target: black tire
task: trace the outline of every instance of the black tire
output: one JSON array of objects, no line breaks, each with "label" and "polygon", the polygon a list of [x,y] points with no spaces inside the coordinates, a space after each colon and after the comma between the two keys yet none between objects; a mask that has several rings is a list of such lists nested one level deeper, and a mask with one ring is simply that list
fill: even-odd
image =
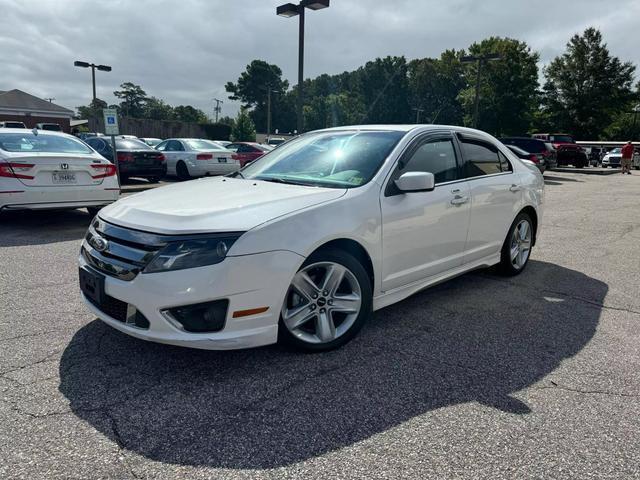
[{"label": "black tire", "polygon": [[[325,343],[312,343],[299,339],[291,333],[284,323],[281,314],[279,322],[278,341],[298,350],[309,352],[322,352],[339,348],[351,340],[359,331],[371,316],[372,312],[372,296],[371,281],[363,265],[352,255],[342,250],[331,248],[318,251],[309,257],[300,268],[301,270],[310,265],[322,262],[331,262],[339,264],[345,267],[355,276],[361,291],[361,308],[355,321],[347,331],[333,341]],[[285,303],[289,295],[289,290],[285,299]]]},{"label": "black tire", "polygon": [[121,175],[120,178],[120,183],[122,184],[126,183],[129,179],[130,178],[126,175]]},{"label": "black tire", "polygon": [[103,207],[86,207],[86,209],[89,214],[92,218],[95,217],[102,208]]},{"label": "black tire", "polygon": [[149,177],[148,179],[149,183],[159,183],[160,181],[160,177]]},{"label": "black tire", "polygon": [[[529,261],[534,239],[535,239],[535,232],[531,218],[527,213],[522,212],[516,217],[509,230],[501,251],[501,260],[498,266],[498,271],[505,276],[513,276],[518,275],[524,271]],[[531,243],[528,255],[525,262],[520,268],[516,268],[511,260],[511,241],[515,228],[523,221],[528,221],[531,234]]]},{"label": "black tire", "polygon": [[177,163],[176,168],[177,177],[181,180],[189,180],[191,177],[189,173],[188,169],[185,163],[181,161]]}]

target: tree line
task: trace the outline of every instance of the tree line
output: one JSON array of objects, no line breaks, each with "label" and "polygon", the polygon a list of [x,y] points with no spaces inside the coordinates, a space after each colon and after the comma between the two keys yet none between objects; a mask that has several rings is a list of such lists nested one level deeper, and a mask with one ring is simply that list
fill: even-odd
[{"label": "tree line", "polygon": [[157,120],[176,121],[195,123],[210,123],[209,119],[203,111],[190,105],[181,105],[173,107],[157,97],[149,96],[140,86],[130,82],[126,82],[120,85],[120,90],[113,92],[114,96],[121,100],[119,104],[109,105],[103,100],[97,98],[87,106],[77,107],[78,117],[83,118],[94,118],[102,116],[102,109],[107,108],[116,109],[120,115],[135,118],[144,118]]},{"label": "tree line", "polygon": [[[473,119],[477,64],[466,64],[459,61],[466,55],[500,54],[500,59],[482,64],[478,128],[496,135],[522,135],[535,132],[569,132],[579,139],[630,138],[639,134],[635,110],[640,102],[640,81],[634,85],[635,65],[621,60],[610,53],[600,31],[594,28],[587,28],[584,32],[571,37],[563,54],[555,58],[539,72],[540,55],[522,41],[513,38],[491,37],[472,44],[467,50],[446,50],[437,58],[425,58],[408,61],[404,56],[389,56],[372,60],[355,70],[333,75],[324,74],[304,82],[304,124],[306,130],[353,124],[400,123],[433,123],[471,126]],[[267,132],[268,95],[271,97],[272,131],[277,129],[282,133],[293,132],[296,127],[295,110],[297,87],[290,88],[279,67],[261,60],[253,60],[235,82],[228,82],[225,87],[230,99],[240,101],[244,110],[240,115],[248,115],[258,131]]]}]

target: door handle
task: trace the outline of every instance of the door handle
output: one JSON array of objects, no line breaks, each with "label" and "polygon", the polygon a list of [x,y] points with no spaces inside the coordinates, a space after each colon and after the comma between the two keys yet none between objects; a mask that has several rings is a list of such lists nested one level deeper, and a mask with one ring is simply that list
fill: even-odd
[{"label": "door handle", "polygon": [[450,202],[453,205],[461,205],[466,203],[469,201],[469,197],[467,196],[456,195]]},{"label": "door handle", "polygon": [[521,190],[521,187],[518,185],[514,184],[513,183],[509,189],[512,192],[517,192]]}]

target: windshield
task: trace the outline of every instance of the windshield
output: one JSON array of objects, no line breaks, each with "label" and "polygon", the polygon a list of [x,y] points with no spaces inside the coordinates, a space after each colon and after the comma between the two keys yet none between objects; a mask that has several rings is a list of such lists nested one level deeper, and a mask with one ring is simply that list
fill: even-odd
[{"label": "windshield", "polygon": [[403,136],[405,132],[395,131],[326,131],[304,135],[279,147],[242,170],[241,174],[244,178],[287,183],[338,188],[348,188],[361,186],[370,181],[392,150]]},{"label": "windshield", "polygon": [[622,152],[621,148],[615,148],[609,153],[613,154],[617,154]]},{"label": "windshield", "polygon": [[60,153],[70,153],[89,154],[93,152],[89,147],[80,141],[73,138],[53,135],[26,133],[0,133],[0,149],[12,152],[37,152]]},{"label": "windshield", "polygon": [[226,150],[225,148],[216,143],[212,141],[206,140],[185,140],[185,143],[193,150],[199,151],[220,150]]},{"label": "windshield", "polygon": [[551,137],[550,135],[550,140],[555,143],[574,143],[574,141],[572,137],[567,135],[552,135]]}]

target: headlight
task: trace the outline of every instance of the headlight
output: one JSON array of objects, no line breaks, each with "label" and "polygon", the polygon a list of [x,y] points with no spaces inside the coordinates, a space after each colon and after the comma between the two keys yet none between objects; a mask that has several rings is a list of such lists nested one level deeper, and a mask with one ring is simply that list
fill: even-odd
[{"label": "headlight", "polygon": [[223,261],[229,249],[241,234],[235,234],[233,235],[223,235],[210,237],[194,238],[178,241],[171,242],[161,249],[146,267],[143,273],[152,273],[156,272],[177,270],[211,265],[219,263]]}]

